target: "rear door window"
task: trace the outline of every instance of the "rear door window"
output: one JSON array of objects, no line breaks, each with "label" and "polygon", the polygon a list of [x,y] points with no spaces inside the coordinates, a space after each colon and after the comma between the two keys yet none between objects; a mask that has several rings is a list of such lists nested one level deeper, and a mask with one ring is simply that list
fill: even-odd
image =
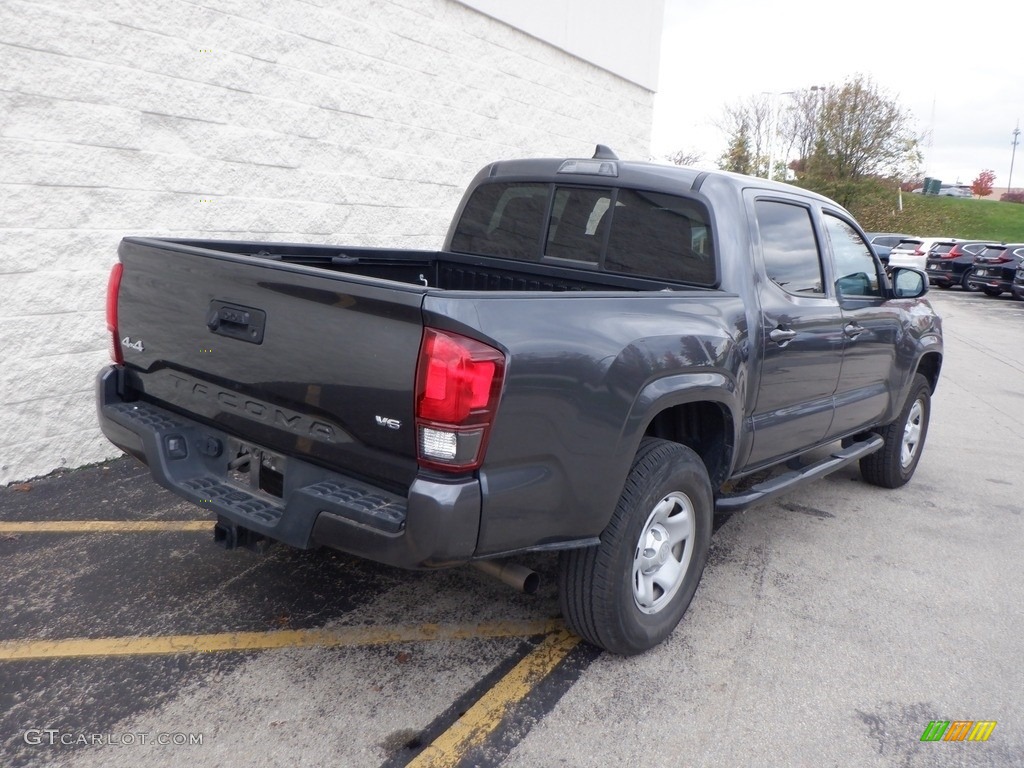
[{"label": "rear door window", "polygon": [[795,296],[818,298],[825,298],[822,263],[810,211],[804,206],[770,200],[757,200],[755,208],[765,267],[769,279],[785,292]]}]

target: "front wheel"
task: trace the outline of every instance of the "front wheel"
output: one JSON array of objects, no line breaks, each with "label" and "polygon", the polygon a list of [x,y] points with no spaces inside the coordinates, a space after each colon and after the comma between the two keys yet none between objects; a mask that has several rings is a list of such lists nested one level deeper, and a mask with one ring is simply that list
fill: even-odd
[{"label": "front wheel", "polygon": [[898,488],[907,483],[913,475],[919,462],[927,434],[930,415],[931,387],[927,379],[921,374],[916,374],[906,401],[900,415],[892,422],[879,431],[884,441],[882,448],[860,460],[861,474],[868,483],[887,488]]},{"label": "front wheel", "polygon": [[964,290],[970,292],[976,292],[980,290],[978,286],[969,284],[969,279],[974,271],[969,269],[965,272],[961,281],[961,285]]},{"label": "front wheel", "polygon": [[614,512],[598,546],[563,552],[560,561],[559,593],[563,615],[570,628],[593,645],[617,654],[630,655],[647,650],[662,642],[678,624],[693,597],[704,568],[711,536],[713,501],[711,486],[703,461],[689,448],[669,441],[645,438],[640,446]]}]

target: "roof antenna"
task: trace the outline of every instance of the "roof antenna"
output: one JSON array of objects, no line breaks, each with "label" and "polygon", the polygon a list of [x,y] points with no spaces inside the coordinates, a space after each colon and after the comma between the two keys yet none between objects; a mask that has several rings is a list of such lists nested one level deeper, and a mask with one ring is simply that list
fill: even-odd
[{"label": "roof antenna", "polygon": [[619,160],[618,156],[607,146],[602,144],[598,144],[592,159]]}]

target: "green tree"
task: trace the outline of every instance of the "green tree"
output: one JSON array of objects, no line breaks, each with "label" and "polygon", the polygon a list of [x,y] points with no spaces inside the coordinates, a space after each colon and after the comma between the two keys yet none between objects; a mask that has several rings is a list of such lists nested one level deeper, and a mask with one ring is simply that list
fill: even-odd
[{"label": "green tree", "polygon": [[916,138],[910,130],[911,114],[866,76],[857,75],[838,87],[830,87],[823,92],[818,112],[814,144],[806,158],[806,175],[809,182],[855,183],[867,178],[900,178],[910,175],[920,161]]},{"label": "green tree", "polygon": [[741,123],[737,128],[731,139],[728,147],[719,160],[719,169],[745,174],[752,174],[754,167],[754,163],[751,151],[747,128],[745,123]]}]

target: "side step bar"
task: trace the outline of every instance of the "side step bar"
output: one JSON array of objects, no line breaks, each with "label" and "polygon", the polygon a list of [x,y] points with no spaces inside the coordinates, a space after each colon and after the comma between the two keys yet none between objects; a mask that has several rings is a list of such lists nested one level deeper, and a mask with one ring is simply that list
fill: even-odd
[{"label": "side step bar", "polygon": [[882,448],[884,442],[882,437],[873,433],[868,439],[858,442],[838,451],[823,459],[802,469],[788,472],[760,483],[740,493],[722,495],[715,501],[715,513],[737,512],[779,496],[806,482],[825,476]]}]

